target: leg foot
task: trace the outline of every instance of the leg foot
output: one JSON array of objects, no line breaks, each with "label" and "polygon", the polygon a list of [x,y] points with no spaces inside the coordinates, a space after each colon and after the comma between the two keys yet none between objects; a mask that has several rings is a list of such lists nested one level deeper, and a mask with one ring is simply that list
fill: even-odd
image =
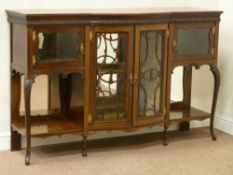
[{"label": "leg foot", "polygon": [[86,144],[87,140],[86,142],[87,138],[86,136],[83,136],[82,147],[82,156],[85,157],[87,156],[87,146]]},{"label": "leg foot", "polygon": [[217,139],[215,134],[213,130],[213,129],[210,128],[210,130],[211,136],[213,141],[216,141]]},{"label": "leg foot", "polygon": [[25,165],[28,166],[30,165],[30,155],[28,154],[26,154],[25,161]]},{"label": "leg foot", "polygon": [[164,146],[168,146],[168,138],[167,131],[167,127],[165,125],[164,130],[164,135],[162,136],[164,136],[163,140],[163,144]]}]

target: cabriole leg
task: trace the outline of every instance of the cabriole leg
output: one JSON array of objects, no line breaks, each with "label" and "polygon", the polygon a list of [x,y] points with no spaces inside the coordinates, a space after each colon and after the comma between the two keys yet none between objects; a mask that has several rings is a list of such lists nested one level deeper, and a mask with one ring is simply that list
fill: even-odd
[{"label": "cabriole leg", "polygon": [[218,95],[220,83],[220,74],[218,69],[216,65],[212,65],[211,64],[210,69],[214,77],[214,91],[212,105],[211,111],[210,126],[210,131],[212,139],[212,140],[216,140],[216,135],[215,135],[213,126],[214,124],[214,119],[216,107]]},{"label": "cabriole leg", "polygon": [[30,104],[31,92],[31,88],[34,81],[31,79],[27,79],[25,76],[24,85],[24,93],[25,109],[25,120],[26,136],[26,150],[25,165],[30,165],[31,148],[31,129],[30,114],[30,110],[31,102]]}]

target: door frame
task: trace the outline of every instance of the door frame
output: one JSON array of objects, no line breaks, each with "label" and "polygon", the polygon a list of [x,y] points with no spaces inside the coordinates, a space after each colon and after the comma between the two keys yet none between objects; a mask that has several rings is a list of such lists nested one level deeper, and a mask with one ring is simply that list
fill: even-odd
[{"label": "door frame", "polygon": [[[213,50],[216,50],[215,46],[215,42],[216,38],[215,39],[216,31],[215,23],[211,22],[204,23],[192,22],[189,23],[172,23],[171,26],[171,34],[172,32],[171,39],[172,45],[171,54],[172,62],[195,62],[195,63],[200,60],[200,61],[204,60],[205,61],[212,61],[216,60],[215,55],[215,53],[211,53],[213,48]],[[178,41],[178,30],[181,29],[187,29],[185,30],[192,29],[208,29],[209,31],[209,52],[206,54],[198,54],[184,55],[180,55],[177,53],[177,49],[174,48],[173,44],[174,42],[175,46]]]},{"label": "door frame", "polygon": [[[133,88],[131,84],[130,86],[129,79],[129,75],[133,70],[133,52],[134,28],[132,25],[112,26],[112,25],[107,26],[103,25],[105,26],[99,26],[89,27],[92,32],[93,38],[90,46],[90,50],[94,50],[91,55],[90,60],[90,64],[93,65],[90,71],[90,84],[91,90],[90,94],[91,98],[90,103],[90,108],[92,119],[89,123],[89,127],[93,129],[105,130],[106,129],[114,129],[127,128],[132,125],[131,109],[132,109],[131,103]],[[123,32],[128,33],[127,41],[126,45],[127,45],[126,55],[127,54],[125,65],[125,108],[126,120],[122,120],[100,121],[95,121],[96,101],[96,46],[97,40],[96,33],[99,33],[97,32],[110,33],[119,33]]]},{"label": "door frame", "polygon": [[50,26],[37,27],[33,27],[33,34],[32,34],[34,39],[32,46],[34,60],[29,61],[30,66],[34,68],[32,69],[36,72],[44,70],[45,71],[53,71],[61,69],[64,70],[75,70],[79,69],[84,66],[84,55],[80,53],[79,54],[79,59],[76,60],[76,58],[64,60],[53,59],[41,60],[37,57],[38,55],[38,48],[39,42],[38,33],[42,32],[48,34],[60,32],[68,33],[72,33],[75,32],[80,34],[80,48],[82,43],[83,45],[84,43],[84,26],[79,26],[71,25],[64,27],[63,25],[62,27],[56,26],[52,26],[48,25]]},{"label": "door frame", "polygon": [[[135,57],[134,68],[134,72],[138,77],[138,82],[134,87],[133,98],[134,96],[133,105],[133,109],[132,113],[133,117],[133,124],[137,126],[151,125],[159,123],[163,123],[165,122],[166,108],[167,85],[166,81],[167,73],[167,63],[168,55],[167,51],[168,45],[169,29],[168,24],[156,24],[154,25],[136,25],[135,28],[135,54],[134,52]],[[164,41],[163,47],[163,51],[164,57],[163,55],[162,70],[161,94],[160,98],[161,102],[160,111],[160,116],[152,118],[153,117],[148,117],[144,119],[139,119],[139,99],[140,79],[140,69],[141,71],[140,64],[140,32],[145,31],[155,31],[157,30],[163,30],[164,32],[163,43]]]}]

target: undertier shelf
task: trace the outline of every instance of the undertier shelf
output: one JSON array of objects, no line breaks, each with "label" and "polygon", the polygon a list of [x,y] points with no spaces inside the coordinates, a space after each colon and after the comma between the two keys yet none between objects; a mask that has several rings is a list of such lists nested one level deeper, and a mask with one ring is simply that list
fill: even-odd
[{"label": "undertier shelf", "polygon": [[171,110],[170,114],[170,118],[169,123],[175,123],[184,121],[199,120],[203,120],[209,118],[210,118],[210,113],[208,113],[204,111],[191,107],[187,107],[183,109],[175,109]]},{"label": "undertier shelf", "polygon": [[[60,135],[69,133],[73,133],[77,132],[78,133],[83,131],[82,127],[76,122],[70,120],[60,119],[46,119],[48,118],[36,121],[31,121],[31,136],[37,137],[36,136],[56,135]],[[18,131],[20,134],[25,135],[26,133],[24,120],[23,119],[21,120],[15,120],[12,122],[12,126],[14,130]]]}]

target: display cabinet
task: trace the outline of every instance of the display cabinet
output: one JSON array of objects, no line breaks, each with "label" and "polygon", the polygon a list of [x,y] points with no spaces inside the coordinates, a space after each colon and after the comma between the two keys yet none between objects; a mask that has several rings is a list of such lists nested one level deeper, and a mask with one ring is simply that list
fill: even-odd
[{"label": "display cabinet", "polygon": [[[25,164],[30,165],[31,145],[31,137],[41,137],[53,135],[77,134],[82,136],[82,155],[86,156],[87,139],[89,134],[101,130],[113,130],[134,131],[146,127],[157,125],[163,126],[164,136],[164,145],[167,145],[167,128],[172,124],[180,123],[181,129],[188,129],[190,120],[201,120],[210,118],[210,128],[212,139],[216,139],[213,129],[214,116],[217,100],[220,78],[219,72],[217,68],[218,30],[221,11],[216,11],[197,9],[149,9],[142,9],[80,10],[7,10],[8,20],[10,24],[11,38],[11,150],[21,150],[21,135],[26,136],[26,155]],[[214,76],[214,84],[213,101],[210,113],[191,107],[191,93],[192,67],[198,68],[203,65],[209,65]],[[48,75],[48,109],[45,115],[35,115],[31,109],[31,89],[36,77],[42,75]],[[183,88],[184,100],[177,102],[171,102],[171,76],[173,69],[178,66],[183,66]],[[24,76],[24,86],[23,84],[25,107],[25,114],[21,115],[19,109],[21,90],[21,80]]]}]

